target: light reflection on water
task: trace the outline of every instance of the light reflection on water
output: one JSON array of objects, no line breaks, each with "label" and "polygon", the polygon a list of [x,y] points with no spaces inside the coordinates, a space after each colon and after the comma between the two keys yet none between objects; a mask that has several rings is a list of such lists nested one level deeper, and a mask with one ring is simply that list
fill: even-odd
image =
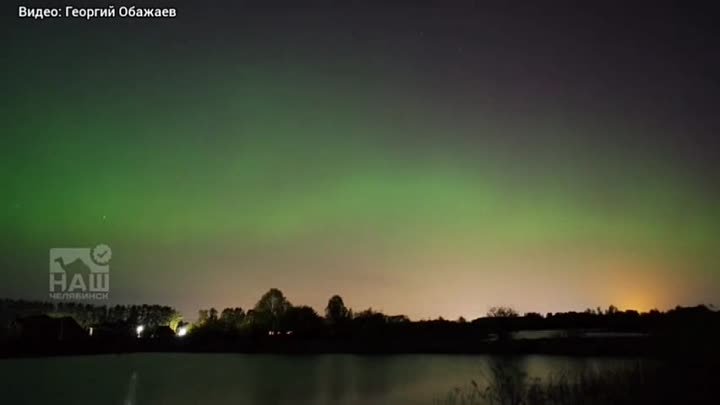
[{"label": "light reflection on water", "polygon": [[472,380],[482,383],[489,367],[500,361],[511,363],[532,377],[542,378],[554,373],[585,369],[601,370],[627,366],[635,361],[603,358],[577,358],[542,356],[527,356],[505,359],[489,356],[424,355],[373,356],[333,355],[299,356],[222,354],[135,354],[35,359],[16,359],[0,360],[0,391],[6,404],[69,404],[88,405],[111,404],[136,405],[242,404],[253,405],[310,404],[341,404],[356,405],[383,404],[416,405],[432,404],[434,398],[454,387],[465,385]]}]

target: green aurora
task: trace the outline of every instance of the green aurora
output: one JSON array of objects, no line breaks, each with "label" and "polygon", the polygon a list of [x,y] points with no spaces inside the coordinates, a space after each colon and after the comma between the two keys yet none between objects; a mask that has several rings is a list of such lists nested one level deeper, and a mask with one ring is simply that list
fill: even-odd
[{"label": "green aurora", "polygon": [[[113,246],[112,302],[160,302],[178,306],[189,316],[201,305],[249,307],[268,287],[280,287],[293,302],[310,304],[320,311],[329,296],[338,292],[357,310],[368,306],[417,318],[482,315],[490,305],[511,304],[523,311],[556,311],[612,304],[643,309],[709,302],[720,295],[720,192],[715,174],[676,158],[671,150],[646,141],[618,141],[665,130],[614,114],[600,115],[550,102],[520,116],[498,113],[483,94],[462,94],[463,103],[446,101],[423,86],[420,74],[405,76],[402,68],[342,59],[321,64],[303,59],[284,66],[257,57],[244,63],[235,53],[187,58],[178,50],[163,58],[147,48],[99,51],[111,60],[86,55],[56,39],[66,53],[42,56],[19,48],[12,53],[10,97],[3,126],[1,176],[4,209],[0,213],[3,234],[1,295],[45,298],[47,253],[50,247],[89,246],[102,242]],[[64,66],[61,74],[46,74],[55,59],[75,62],[76,70]]]}]

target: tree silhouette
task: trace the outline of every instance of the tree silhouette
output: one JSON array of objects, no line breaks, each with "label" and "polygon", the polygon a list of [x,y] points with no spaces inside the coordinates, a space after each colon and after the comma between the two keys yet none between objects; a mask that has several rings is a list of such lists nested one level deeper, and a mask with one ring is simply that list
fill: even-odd
[{"label": "tree silhouette", "polygon": [[242,308],[236,307],[238,308],[225,308],[221,313],[219,320],[220,322],[226,330],[239,330],[241,327],[245,318],[245,314]]},{"label": "tree silhouette", "polygon": [[333,295],[329,300],[327,306],[325,310],[325,316],[326,320],[332,324],[340,324],[350,319],[350,312],[344,303],[342,298],[338,295]]},{"label": "tree silhouette", "polygon": [[387,323],[387,317],[381,312],[374,311],[371,307],[368,309],[357,313],[353,319],[353,323],[355,331],[361,334],[370,335],[378,335]]},{"label": "tree silhouette", "polygon": [[491,307],[486,316],[491,319],[492,323],[491,324],[493,329],[499,340],[503,340],[503,341],[511,339],[511,328],[512,320],[519,317],[519,314],[513,308],[509,307],[497,306],[499,307]]},{"label": "tree silhouette", "polygon": [[208,310],[202,309],[198,311],[198,316],[197,325],[201,325],[205,324],[208,320],[209,319],[209,315]]},{"label": "tree silhouette", "polygon": [[306,306],[301,306],[297,307],[290,307],[283,316],[281,322],[281,329],[295,333],[305,334],[319,330],[323,327],[322,319],[313,308]]},{"label": "tree silhouette", "polygon": [[516,310],[510,307],[496,306],[498,307],[492,307],[488,310],[487,317],[492,318],[514,318],[519,316]]},{"label": "tree silhouette", "polygon": [[276,288],[272,288],[262,296],[255,306],[253,323],[258,324],[266,328],[277,329],[282,318],[291,306],[290,302],[286,298],[282,292]]}]

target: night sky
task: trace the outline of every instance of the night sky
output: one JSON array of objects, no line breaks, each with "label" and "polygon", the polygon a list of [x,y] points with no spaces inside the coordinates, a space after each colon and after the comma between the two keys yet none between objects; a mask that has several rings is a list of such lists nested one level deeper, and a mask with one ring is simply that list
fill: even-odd
[{"label": "night sky", "polygon": [[492,305],[512,305],[521,312],[578,310],[610,305],[641,310],[720,302],[720,41],[715,10],[657,2],[553,2],[551,7],[525,2],[349,2],[343,7],[310,2],[305,7],[269,2],[236,2],[229,8],[194,2],[159,2],[177,8],[177,19],[34,20],[17,18],[16,4],[3,4],[0,151],[0,297],[47,299],[49,248],[111,245],[111,303],[160,303],[174,305],[192,319],[200,307],[252,306],[268,288],[279,287],[294,304],[309,304],[321,312],[331,295],[338,293],[357,311],[369,307],[414,318],[480,316]]}]

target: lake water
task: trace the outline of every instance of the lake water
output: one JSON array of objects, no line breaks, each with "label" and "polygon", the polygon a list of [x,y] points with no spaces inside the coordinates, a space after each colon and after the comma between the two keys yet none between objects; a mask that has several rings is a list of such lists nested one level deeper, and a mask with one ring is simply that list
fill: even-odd
[{"label": "lake water", "polygon": [[154,405],[222,405],[229,404],[262,405],[297,404],[306,405],[338,404],[357,405],[429,405],[455,387],[467,385],[472,379],[482,383],[488,375],[488,367],[500,361],[509,361],[532,377],[545,377],[550,373],[569,372],[580,369],[609,369],[627,366],[632,360],[574,358],[547,356],[528,356],[505,359],[489,356],[419,355],[378,356],[330,355],[300,356],[225,354],[134,354],[32,359],[0,359],[0,402],[8,404],[64,404],[91,405],[111,404]]}]

